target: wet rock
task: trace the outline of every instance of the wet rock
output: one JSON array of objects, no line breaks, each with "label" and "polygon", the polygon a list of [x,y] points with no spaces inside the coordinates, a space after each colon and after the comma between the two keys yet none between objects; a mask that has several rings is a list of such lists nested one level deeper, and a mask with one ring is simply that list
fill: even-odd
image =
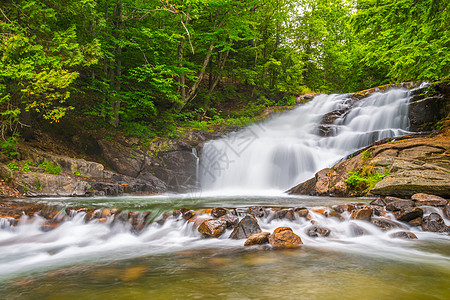
[{"label": "wet rock", "polygon": [[327,237],[329,236],[331,232],[329,229],[317,226],[312,226],[306,229],[306,231],[307,235],[311,237]]},{"label": "wet rock", "polygon": [[292,221],[295,220],[295,214],[293,210],[291,209],[282,209],[275,212],[275,218],[280,219],[287,219]]},{"label": "wet rock", "polygon": [[367,207],[353,211],[351,215],[351,219],[367,221],[370,221],[373,211],[373,209],[369,207]]},{"label": "wet rock", "polygon": [[259,245],[267,244],[269,242],[268,238],[270,234],[269,232],[258,232],[260,233],[255,233],[253,234],[245,241],[244,246],[248,246]]},{"label": "wet rock", "polygon": [[396,219],[403,222],[407,222],[412,220],[416,218],[421,218],[423,215],[423,210],[419,208],[415,207],[413,208],[409,208],[403,209],[394,213],[396,217]]},{"label": "wet rock", "polygon": [[385,200],[387,204],[386,207],[387,210],[391,211],[395,211],[404,209],[414,207],[414,201],[410,200],[400,199],[402,198],[390,197],[386,197]]},{"label": "wet rock", "polygon": [[264,217],[264,213],[265,211],[263,207],[258,206],[254,206],[249,208],[249,213],[253,216],[259,218]]},{"label": "wet rock", "polygon": [[114,216],[114,218],[113,222],[118,222],[123,223],[128,222],[128,214],[124,212],[121,212],[119,213]]},{"label": "wet rock", "polygon": [[446,205],[443,209],[443,211],[445,218],[450,219],[450,203]]},{"label": "wet rock", "polygon": [[221,220],[216,219],[213,219],[209,220],[204,220],[198,228],[198,231],[203,234],[207,235],[211,237],[216,238],[223,234],[226,229],[226,222]]},{"label": "wet rock", "polygon": [[339,204],[341,205],[333,206],[334,210],[340,213],[347,212],[345,211],[351,212],[356,208],[353,205],[349,204]]},{"label": "wet rock", "polygon": [[441,232],[439,233],[446,232],[450,232],[450,231],[449,227],[445,225],[444,221],[440,215],[436,213],[433,213],[423,218],[422,228],[424,231],[437,232]]},{"label": "wet rock", "polygon": [[382,230],[385,231],[397,228],[407,229],[408,228],[404,225],[398,222],[385,218],[372,218],[371,221],[372,224],[378,227]]},{"label": "wet rock", "polygon": [[332,210],[327,212],[326,211],[325,216],[330,218],[331,217],[337,218],[338,219],[343,220],[342,216],[336,211],[334,210]]},{"label": "wet rock", "polygon": [[261,229],[257,221],[254,217],[250,215],[246,215],[238,224],[234,229],[230,236],[231,239],[246,239],[255,233],[261,232]]},{"label": "wet rock", "polygon": [[180,215],[183,219],[188,220],[191,218],[192,218],[193,214],[192,210],[184,208],[182,208],[173,211],[173,216],[176,217],[180,217]]},{"label": "wet rock", "polygon": [[211,216],[213,216],[215,218],[219,218],[227,214],[227,210],[224,208],[220,207],[216,207],[211,210]]},{"label": "wet rock", "polygon": [[166,212],[162,214],[159,220],[156,221],[157,224],[162,225],[163,225],[170,216],[171,214],[168,212]]},{"label": "wet rock", "polygon": [[419,218],[416,218],[412,220],[408,221],[408,223],[409,225],[417,227],[422,225],[423,222],[422,217],[417,217]]},{"label": "wet rock", "polygon": [[282,227],[275,229],[275,231],[270,235],[269,236],[269,243],[272,247],[277,248],[293,248],[298,247],[303,243],[300,237],[293,232],[291,228],[287,227]]},{"label": "wet rock", "polygon": [[295,209],[296,214],[300,217],[305,218],[308,216],[309,212],[309,210],[305,208],[301,208],[299,209]]},{"label": "wet rock", "polygon": [[310,211],[316,213],[323,215],[325,215],[326,211],[327,212],[326,208],[311,208]]},{"label": "wet rock", "polygon": [[415,202],[416,206],[426,205],[431,206],[446,206],[447,204],[447,200],[441,197],[433,195],[431,195],[423,193],[416,193],[418,194],[414,194],[411,198]]},{"label": "wet rock", "polygon": [[374,205],[383,207],[387,205],[386,204],[381,198],[378,198],[370,202],[370,205]]},{"label": "wet rock", "polygon": [[350,229],[351,235],[355,237],[369,234],[369,232],[367,230],[360,226],[354,223],[350,223],[349,227]]},{"label": "wet rock", "polygon": [[235,227],[238,223],[239,222],[239,218],[236,216],[231,214],[227,214],[222,216],[218,219],[225,222],[227,228],[231,228]]},{"label": "wet rock", "polygon": [[389,236],[393,238],[410,239],[417,239],[417,237],[414,233],[407,231],[401,231],[390,234]]}]

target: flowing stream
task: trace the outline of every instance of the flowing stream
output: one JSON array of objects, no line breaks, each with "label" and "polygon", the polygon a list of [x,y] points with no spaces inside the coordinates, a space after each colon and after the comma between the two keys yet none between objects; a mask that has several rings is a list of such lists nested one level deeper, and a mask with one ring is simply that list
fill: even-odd
[{"label": "flowing stream", "polygon": [[[322,208],[327,210],[334,205],[352,202],[368,202],[373,199],[350,199],[285,195],[284,190],[310,177],[317,171],[332,164],[352,152],[379,139],[408,133],[407,103],[409,94],[404,90],[394,90],[384,94],[375,94],[364,100],[355,102],[347,95],[318,96],[312,101],[295,109],[206,145],[199,163],[203,190],[189,194],[136,197],[113,197],[34,199],[33,204],[43,205],[50,210],[63,212],[66,208],[83,206],[101,211],[115,208],[123,211],[150,212],[148,226],[136,230],[129,221],[118,222],[112,215],[87,221],[85,212],[69,214],[61,224],[50,231],[45,218],[22,216],[17,226],[11,226],[8,220],[0,218],[0,294],[3,299],[244,299],[450,299],[450,235],[423,232],[419,227],[404,226],[418,236],[418,240],[405,240],[391,237],[398,229],[383,231],[368,222],[351,220],[348,213],[344,213],[341,220],[310,211],[315,224],[332,230],[329,237],[310,237],[306,233],[312,222],[305,218],[277,219],[271,211],[257,220],[262,230],[270,232],[281,226],[290,226],[302,239],[304,244],[300,249],[274,250],[269,247],[243,247],[243,240],[230,240],[230,229],[217,239],[203,239],[192,222],[170,215],[164,223],[158,223],[164,213],[185,207],[195,210],[216,207],[229,208],[241,218],[245,209],[252,206],[279,208]],[[319,135],[319,126],[324,114],[341,109],[341,115],[328,125],[328,136]],[[442,209],[427,207],[425,215],[435,212],[443,216]],[[20,206],[31,200],[10,200]],[[355,226],[367,234],[355,234]]]}]

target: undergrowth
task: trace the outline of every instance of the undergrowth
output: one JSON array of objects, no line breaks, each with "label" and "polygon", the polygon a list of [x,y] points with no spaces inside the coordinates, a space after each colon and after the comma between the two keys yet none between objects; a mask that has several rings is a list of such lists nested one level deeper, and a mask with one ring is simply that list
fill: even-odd
[{"label": "undergrowth", "polygon": [[361,169],[357,171],[353,171],[348,173],[348,178],[345,180],[348,190],[353,190],[366,193],[366,194],[380,181],[390,173],[386,169],[384,173],[376,172],[373,165],[366,165]]}]

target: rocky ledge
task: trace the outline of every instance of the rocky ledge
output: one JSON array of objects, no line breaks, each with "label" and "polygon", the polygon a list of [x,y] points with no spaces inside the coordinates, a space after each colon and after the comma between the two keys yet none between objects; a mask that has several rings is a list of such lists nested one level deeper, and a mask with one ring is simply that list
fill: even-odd
[{"label": "rocky ledge", "polygon": [[[1,228],[17,226],[22,218],[40,218],[41,231],[49,231],[55,229],[65,222],[81,214],[85,222],[103,223],[113,226],[119,223],[126,224],[134,232],[138,234],[148,226],[162,227],[168,222],[181,222],[186,223],[203,238],[228,238],[238,240],[245,240],[242,245],[246,246],[263,245],[267,244],[274,248],[295,248],[304,244],[302,239],[319,238],[336,238],[340,226],[328,227],[325,220],[330,218],[338,222],[347,222],[348,227],[354,237],[373,234],[373,230],[368,230],[364,224],[368,224],[382,232],[387,232],[391,238],[417,239],[415,232],[425,231],[446,234],[450,234],[450,226],[446,225],[445,219],[450,220],[450,201],[437,196],[422,193],[413,195],[411,199],[403,199],[392,197],[378,198],[369,203],[351,203],[336,205],[330,208],[320,207],[306,208],[302,207],[292,208],[275,208],[255,206],[256,207],[229,209],[221,207],[193,210],[182,208],[156,216],[149,211],[144,212],[130,211],[126,212],[116,209],[94,209],[82,207],[69,207],[64,210],[59,210],[40,204],[34,204],[6,202],[0,204],[0,224]],[[266,225],[273,222],[280,226],[271,232],[265,232],[260,228],[260,223]],[[290,227],[285,225],[297,226],[301,223],[301,230],[296,232]]]}]

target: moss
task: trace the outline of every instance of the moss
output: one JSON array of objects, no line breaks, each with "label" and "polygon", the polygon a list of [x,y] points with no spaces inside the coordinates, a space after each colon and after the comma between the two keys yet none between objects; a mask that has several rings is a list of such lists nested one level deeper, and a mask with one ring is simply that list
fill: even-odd
[{"label": "moss", "polygon": [[371,165],[365,165],[360,169],[356,171],[352,171],[347,174],[348,176],[345,181],[346,183],[347,191],[351,191],[360,192],[367,194],[370,190],[374,188],[376,184],[389,174],[388,170],[386,168],[384,173],[376,172],[375,170],[375,166]]}]

